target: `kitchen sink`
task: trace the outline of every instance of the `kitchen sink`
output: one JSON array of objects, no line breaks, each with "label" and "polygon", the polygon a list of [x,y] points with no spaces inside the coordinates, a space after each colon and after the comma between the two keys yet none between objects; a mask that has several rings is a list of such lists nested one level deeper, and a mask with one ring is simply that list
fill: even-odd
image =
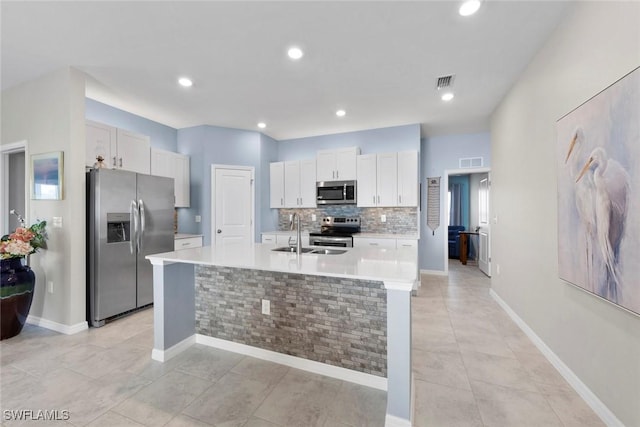
[{"label": "kitchen sink", "polygon": [[[286,246],[288,247],[281,247],[273,249],[272,250],[272,251],[281,252],[295,253],[296,251],[296,247],[290,247]],[[308,253],[314,251],[314,249],[312,248],[301,248],[302,253]]]},{"label": "kitchen sink", "polygon": [[348,251],[345,250],[335,249],[315,249],[310,252],[313,254],[318,254],[335,255],[342,254]]}]

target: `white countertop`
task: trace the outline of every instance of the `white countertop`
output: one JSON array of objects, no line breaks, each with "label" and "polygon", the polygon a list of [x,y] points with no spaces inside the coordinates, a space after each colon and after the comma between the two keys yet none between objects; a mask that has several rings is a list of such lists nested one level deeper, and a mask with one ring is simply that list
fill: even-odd
[{"label": "white countertop", "polygon": [[305,253],[300,255],[272,251],[276,245],[255,243],[247,246],[243,245],[229,247],[223,251],[215,251],[213,247],[208,246],[146,256],[155,266],[173,262],[255,269],[269,271],[350,278],[391,282],[400,286],[404,284],[410,289],[418,277],[417,248],[403,248],[397,249],[373,247],[348,248],[346,253],[338,255],[326,255]]},{"label": "white countertop", "polygon": [[175,240],[189,238],[196,237],[200,237],[204,236],[201,234],[191,234],[181,233],[177,233],[173,235]]}]

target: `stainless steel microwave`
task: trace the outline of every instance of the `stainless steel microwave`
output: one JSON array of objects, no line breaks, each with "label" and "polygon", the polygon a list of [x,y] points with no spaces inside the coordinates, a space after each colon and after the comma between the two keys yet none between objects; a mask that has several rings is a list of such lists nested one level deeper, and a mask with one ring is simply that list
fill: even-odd
[{"label": "stainless steel microwave", "polygon": [[356,181],[322,181],[317,183],[317,188],[316,195],[318,205],[357,204],[357,188]]}]

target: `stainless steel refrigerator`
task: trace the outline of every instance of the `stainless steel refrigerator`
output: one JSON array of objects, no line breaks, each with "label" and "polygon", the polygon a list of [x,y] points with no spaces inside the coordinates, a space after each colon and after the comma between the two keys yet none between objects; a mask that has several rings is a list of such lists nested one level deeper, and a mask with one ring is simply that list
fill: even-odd
[{"label": "stainless steel refrigerator", "polygon": [[158,177],[119,170],[95,169],[87,172],[87,214],[88,238],[87,251],[88,319],[92,326],[103,326],[105,320],[153,303],[153,283],[152,266],[145,256],[150,254],[174,251],[174,184],[172,178]]}]

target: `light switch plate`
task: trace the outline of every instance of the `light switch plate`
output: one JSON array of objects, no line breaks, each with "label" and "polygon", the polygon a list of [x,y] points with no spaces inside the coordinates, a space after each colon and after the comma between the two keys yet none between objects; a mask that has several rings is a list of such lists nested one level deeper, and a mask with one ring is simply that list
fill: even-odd
[{"label": "light switch plate", "polygon": [[265,299],[261,300],[262,304],[262,314],[269,315],[270,315],[270,300],[263,300]]},{"label": "light switch plate", "polygon": [[317,218],[316,214],[312,214],[311,216],[311,220],[315,222],[317,219]]},{"label": "light switch plate", "polygon": [[386,215],[382,214],[384,215],[381,215],[381,222],[384,223],[386,222]]},{"label": "light switch plate", "polygon": [[63,218],[61,217],[53,217],[52,220],[52,227],[57,228],[62,228]]},{"label": "light switch plate", "polygon": [[200,223],[201,221],[201,215],[196,215],[195,217],[195,221],[196,223]]}]

